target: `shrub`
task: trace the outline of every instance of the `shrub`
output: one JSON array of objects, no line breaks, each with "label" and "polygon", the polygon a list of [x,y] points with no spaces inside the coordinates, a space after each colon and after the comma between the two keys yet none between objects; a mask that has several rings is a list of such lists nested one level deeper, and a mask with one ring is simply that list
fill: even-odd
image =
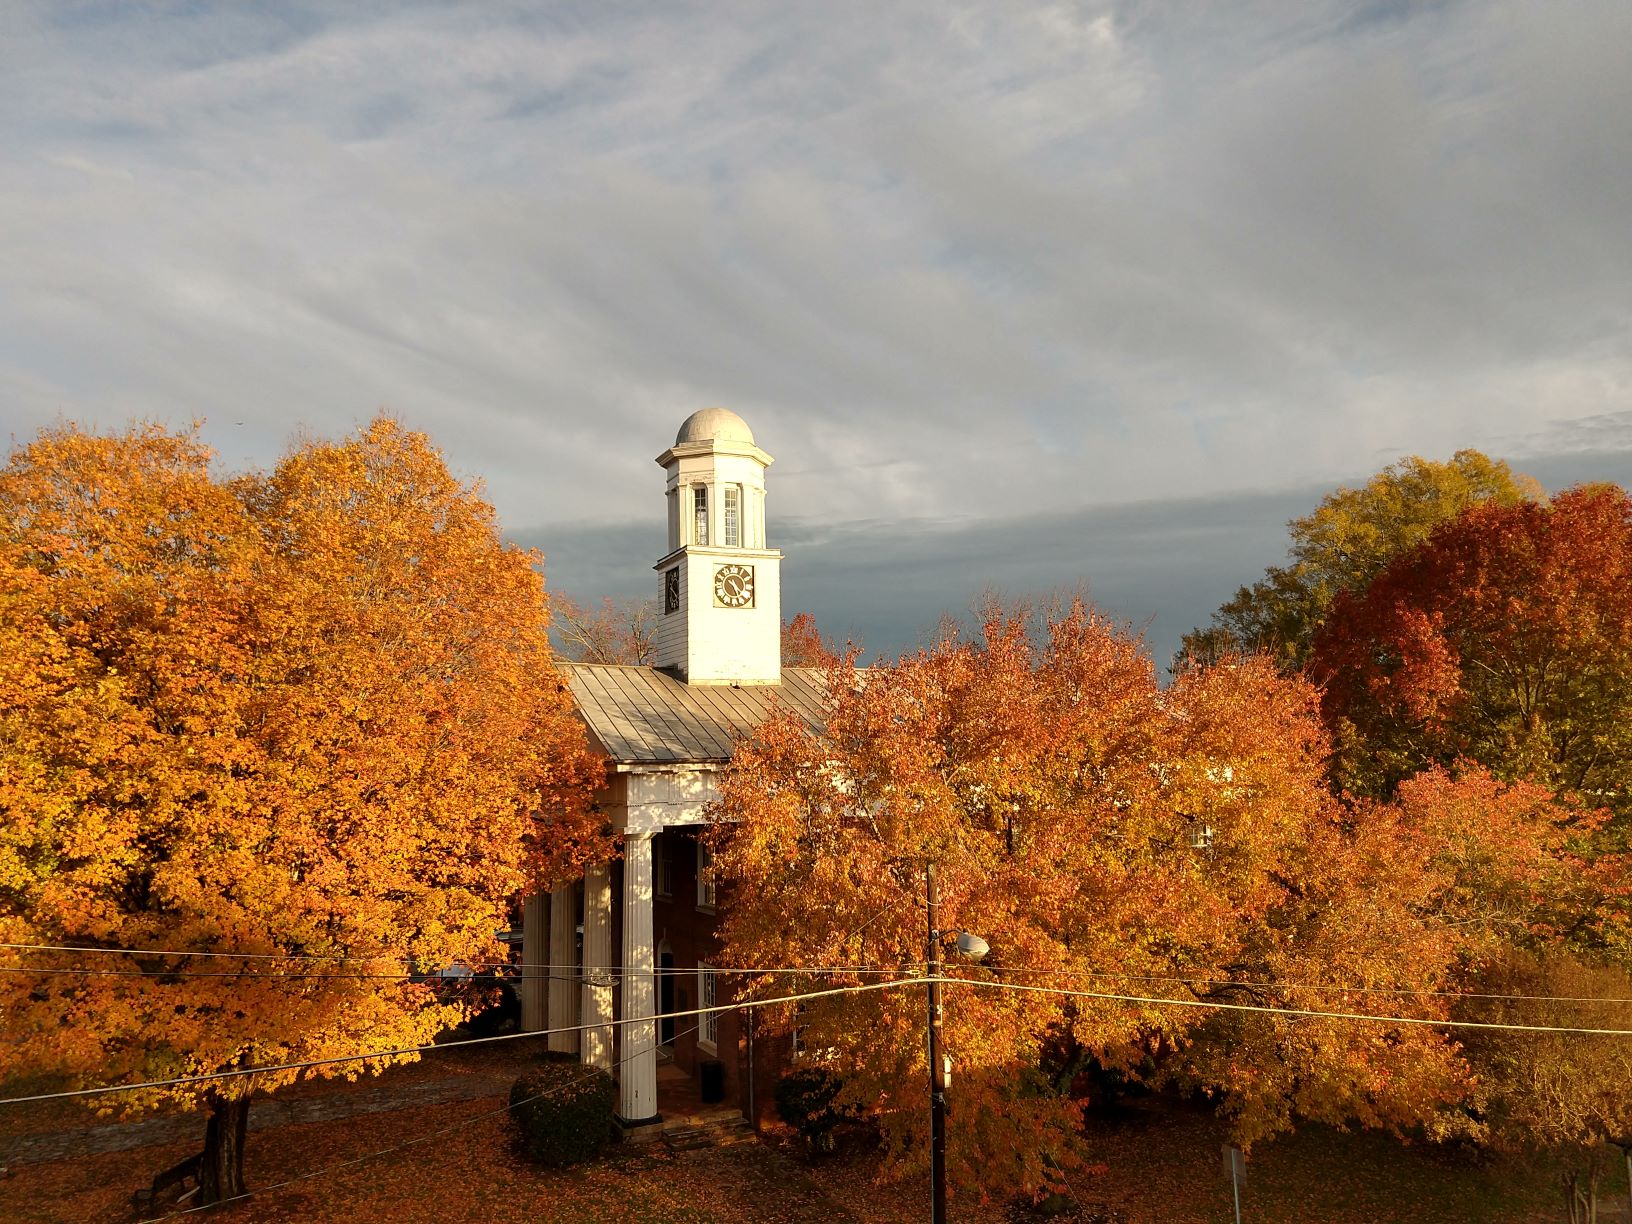
[{"label": "shrub", "polygon": [[778,1116],[799,1132],[815,1151],[832,1151],[835,1145],[833,1132],[840,1124],[857,1116],[855,1108],[836,1106],[835,1101],[842,1087],[842,1080],[831,1072],[817,1067],[807,1067],[794,1070],[780,1079],[772,1091]]},{"label": "shrub", "polygon": [[604,1070],[572,1062],[551,1060],[527,1070],[516,1081],[510,1092],[511,1116],[518,1132],[521,1149],[533,1160],[552,1167],[566,1167],[593,1157],[612,1136],[616,1095],[613,1078]]}]

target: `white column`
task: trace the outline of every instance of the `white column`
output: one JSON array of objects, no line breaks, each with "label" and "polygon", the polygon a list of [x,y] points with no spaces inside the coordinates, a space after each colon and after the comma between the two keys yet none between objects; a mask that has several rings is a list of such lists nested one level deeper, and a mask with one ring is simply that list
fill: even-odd
[{"label": "white column", "polygon": [[[555,967],[550,974],[547,993],[548,1009],[548,1027],[552,1030],[574,1027],[579,1023],[579,988],[576,981],[578,958],[576,931],[578,919],[577,888],[575,882],[557,886],[550,894],[549,961]],[[547,1047],[552,1051],[577,1054],[579,1048],[579,1035],[575,1032],[552,1032]]]},{"label": "white column", "polygon": [[527,897],[524,904],[522,929],[523,937],[523,957],[521,991],[521,1031],[536,1032],[547,1028],[546,993],[551,952],[549,934],[548,894],[540,892]]},{"label": "white column", "polygon": [[655,954],[653,934],[653,871],[652,832],[625,832],[622,925],[623,976],[622,989],[623,1047],[619,1074],[620,1092],[619,1116],[626,1122],[644,1122],[657,1116],[656,1077],[656,1027]]},{"label": "white column", "polygon": [[581,1062],[611,1070],[613,1062],[613,1044],[611,1023],[613,1016],[612,905],[610,864],[597,864],[586,869],[584,888],[582,1024],[598,1026],[585,1029],[581,1049]]}]

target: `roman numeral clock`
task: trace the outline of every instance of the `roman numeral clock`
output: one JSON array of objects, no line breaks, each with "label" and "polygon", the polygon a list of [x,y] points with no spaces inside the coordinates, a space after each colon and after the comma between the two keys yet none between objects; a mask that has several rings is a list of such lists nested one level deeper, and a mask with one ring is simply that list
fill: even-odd
[{"label": "roman numeral clock", "polygon": [[714,572],[713,589],[714,601],[717,607],[738,608],[752,607],[754,603],[754,568],[750,565],[732,563],[718,566]]}]

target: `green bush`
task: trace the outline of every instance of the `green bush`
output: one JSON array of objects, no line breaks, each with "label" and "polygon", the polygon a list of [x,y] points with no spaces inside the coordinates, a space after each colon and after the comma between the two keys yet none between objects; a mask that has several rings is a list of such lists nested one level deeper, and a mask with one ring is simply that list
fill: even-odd
[{"label": "green bush", "polygon": [[607,1143],[613,1133],[616,1093],[612,1077],[606,1071],[572,1062],[551,1060],[525,1071],[516,1081],[510,1092],[511,1115],[523,1151],[533,1160],[552,1167],[565,1167],[591,1158]]},{"label": "green bush", "polygon": [[817,1067],[806,1067],[794,1070],[780,1079],[773,1088],[773,1097],[779,1117],[803,1136],[815,1151],[831,1151],[835,1146],[833,1132],[840,1124],[857,1116],[854,1107],[836,1107],[835,1101],[842,1087],[842,1080],[831,1072]]}]

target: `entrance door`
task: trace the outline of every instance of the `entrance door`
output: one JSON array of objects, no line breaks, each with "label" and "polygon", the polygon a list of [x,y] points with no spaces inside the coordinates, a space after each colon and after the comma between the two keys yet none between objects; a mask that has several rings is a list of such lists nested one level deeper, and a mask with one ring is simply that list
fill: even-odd
[{"label": "entrance door", "polygon": [[672,1014],[675,1009],[675,988],[674,957],[671,951],[662,951],[659,955],[659,984],[660,1044],[671,1045],[675,1038],[675,1021]]}]

